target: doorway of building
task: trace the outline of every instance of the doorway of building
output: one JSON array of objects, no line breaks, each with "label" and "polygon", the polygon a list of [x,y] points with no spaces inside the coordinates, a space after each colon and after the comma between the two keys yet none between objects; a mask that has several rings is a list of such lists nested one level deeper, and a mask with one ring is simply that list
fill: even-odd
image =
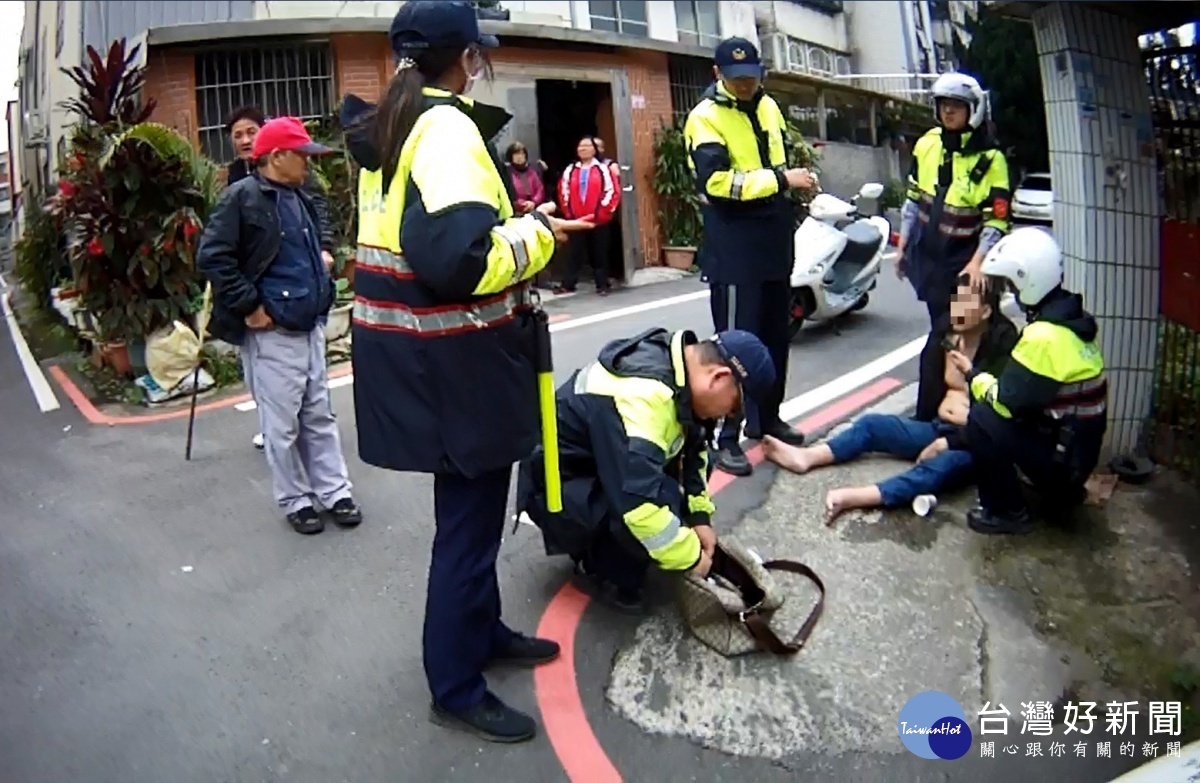
[{"label": "doorway of building", "polygon": [[[564,169],[574,162],[578,141],[585,136],[595,136],[604,140],[606,156],[615,161],[621,160],[616,138],[611,85],[606,82],[540,79],[535,81],[540,153],[547,166],[546,179],[547,196],[556,199],[558,183]],[[608,263],[608,277],[615,282],[625,282],[624,244],[619,211],[612,224]],[[551,272],[553,279],[560,279],[565,267],[567,252],[565,248],[555,258]],[[590,279],[590,270],[583,269],[580,280]]]}]

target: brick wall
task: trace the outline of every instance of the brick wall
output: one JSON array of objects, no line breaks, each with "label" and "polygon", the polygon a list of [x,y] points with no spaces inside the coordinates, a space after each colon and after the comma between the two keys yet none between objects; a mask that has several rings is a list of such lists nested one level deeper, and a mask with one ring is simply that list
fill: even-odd
[{"label": "brick wall", "polygon": [[147,56],[147,69],[144,93],[158,102],[151,120],[173,128],[192,141],[194,145],[199,144],[196,99],[195,61],[192,52],[156,47],[150,50]]},{"label": "brick wall", "polygon": [[378,100],[389,77],[391,52],[386,36],[381,34],[345,34],[332,36],[332,44],[335,60],[335,70],[337,82],[337,98],[352,93],[365,100],[374,102]]},{"label": "brick wall", "polygon": [[[614,111],[629,111],[632,116],[634,149],[619,151],[621,162],[631,166],[639,219],[641,249],[647,265],[660,264],[662,240],[659,224],[657,200],[653,185],[654,160],[653,147],[654,134],[661,122],[670,120],[671,104],[666,53],[631,50],[614,53],[586,53],[565,49],[528,49],[517,47],[502,47],[496,51],[496,63],[625,69],[628,76],[630,93],[644,97],[643,107],[616,106]],[[159,101],[153,119],[177,130],[198,144],[194,55],[190,52],[158,47],[151,50],[147,59],[146,93]],[[334,53],[337,97],[352,92],[367,100],[377,100],[390,75],[391,55],[385,34],[334,34],[331,41]],[[615,137],[608,142],[615,147]]]}]

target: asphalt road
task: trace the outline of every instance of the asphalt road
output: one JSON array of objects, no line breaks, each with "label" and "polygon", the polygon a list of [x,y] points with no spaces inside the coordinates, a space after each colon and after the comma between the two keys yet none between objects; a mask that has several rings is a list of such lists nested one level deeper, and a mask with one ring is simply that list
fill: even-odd
[{"label": "asphalt road", "polygon": [[[265,465],[249,443],[257,417],[231,408],[201,415],[193,462],[183,462],[185,420],[106,428],[88,425],[59,393],[64,409],[40,414],[5,333],[0,354],[0,494],[5,500],[0,533],[0,776],[2,783],[137,783],[239,781],[563,781],[564,775],[543,735],[526,747],[498,748],[429,725],[420,650],[424,586],[432,528],[431,482],[424,477],[392,474],[365,466],[355,456],[355,424],[349,387],[333,391],[347,458],[367,520],[359,529],[305,537],[293,534],[273,508]],[[769,765],[738,761],[676,741],[659,744],[605,713],[606,647],[589,641],[614,627],[588,613],[580,630],[579,685],[598,736],[627,780],[710,780],[770,773]],[[868,308],[838,326],[806,329],[793,346],[789,397],[820,386],[922,334],[926,316],[909,289],[887,273]],[[605,300],[580,297],[552,302],[550,310],[569,314],[554,336],[556,361],[562,376],[595,355],[602,343],[656,325],[709,332],[708,300],[700,298],[596,322],[588,316],[701,290],[694,280],[620,292]],[[532,632],[549,598],[565,580],[565,563],[545,558],[534,530],[525,527],[504,542],[500,570],[507,622]],[[530,674],[498,671],[489,681],[499,695],[537,715]],[[761,476],[724,501],[720,519],[727,521],[760,497],[767,479]]]}]

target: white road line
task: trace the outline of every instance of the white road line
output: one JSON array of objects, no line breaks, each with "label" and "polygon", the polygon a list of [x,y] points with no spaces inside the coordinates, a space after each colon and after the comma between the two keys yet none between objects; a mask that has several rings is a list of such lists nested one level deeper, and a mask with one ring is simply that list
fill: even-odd
[{"label": "white road line", "polygon": [[[830,382],[785,401],[780,409],[780,417],[787,422],[792,422],[813,411],[819,409],[882,376],[920,354],[927,338],[923,336],[913,340],[886,354]],[[536,526],[526,514],[522,513],[517,521],[525,525]],[[742,441],[747,441],[743,434]]]},{"label": "white road line", "polygon": [[60,408],[59,402],[35,357],[30,350],[10,305],[10,292],[4,278],[0,275],[0,304],[15,348],[28,383],[34,395],[41,412],[45,413]]},{"label": "white road line", "polygon": [[[657,309],[700,300],[708,298],[710,290],[706,289],[660,299],[571,319],[566,321],[551,324],[549,328],[552,333],[578,328],[642,313]],[[353,376],[349,375],[333,379],[329,383],[330,389],[353,384]],[[256,405],[252,400],[234,405],[235,409],[244,412],[255,410]],[[908,360],[912,356],[906,356],[879,372],[884,372]],[[889,354],[877,361],[885,360],[893,354]],[[912,355],[916,355],[920,350],[919,345]],[[906,345],[899,350],[905,350],[910,347]],[[854,388],[862,382],[850,387]]]}]

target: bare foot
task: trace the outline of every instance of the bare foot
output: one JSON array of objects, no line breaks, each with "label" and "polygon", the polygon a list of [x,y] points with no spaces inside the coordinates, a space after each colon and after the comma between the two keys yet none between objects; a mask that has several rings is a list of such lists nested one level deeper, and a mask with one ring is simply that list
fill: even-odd
[{"label": "bare foot", "polygon": [[839,515],[851,507],[851,493],[854,491],[850,489],[833,489],[826,494],[825,503],[825,510],[826,512],[825,523],[828,527],[833,524]]},{"label": "bare foot", "polygon": [[803,474],[809,471],[814,466],[808,448],[789,445],[773,437],[766,435],[761,442],[764,458],[794,473]]}]

